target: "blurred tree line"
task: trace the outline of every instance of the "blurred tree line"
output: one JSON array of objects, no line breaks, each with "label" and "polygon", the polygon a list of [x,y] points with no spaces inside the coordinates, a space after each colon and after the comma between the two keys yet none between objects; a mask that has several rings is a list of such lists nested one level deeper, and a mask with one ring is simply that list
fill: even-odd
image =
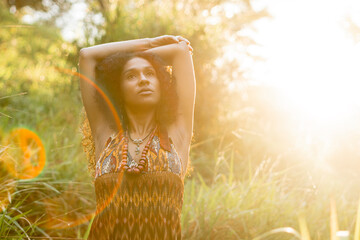
[{"label": "blurred tree line", "polygon": [[[75,69],[73,63],[76,60],[70,58],[76,53],[76,46],[63,40],[58,29],[50,25],[44,25],[40,23],[34,24],[23,24],[21,21],[21,12],[12,15],[3,0],[0,3],[0,46],[3,57],[0,60],[0,93],[1,125],[8,129],[12,127],[23,125],[39,129],[43,127],[42,123],[47,121],[40,116],[56,117],[60,110],[54,110],[57,104],[56,97],[60,95],[64,95],[75,83],[75,79],[55,71],[54,67]],[[60,114],[59,117],[59,124],[62,119]]]}]

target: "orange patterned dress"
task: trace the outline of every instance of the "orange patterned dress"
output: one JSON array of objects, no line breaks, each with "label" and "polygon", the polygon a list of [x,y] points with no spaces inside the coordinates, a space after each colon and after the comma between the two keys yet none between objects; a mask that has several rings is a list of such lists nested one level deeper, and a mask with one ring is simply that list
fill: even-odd
[{"label": "orange patterned dress", "polygon": [[[148,161],[148,167],[147,171],[135,176],[119,170],[121,159],[121,150],[124,143],[124,137],[121,132],[110,137],[105,148],[96,164],[95,177],[95,189],[97,206],[97,213],[92,224],[88,239],[104,240],[111,239],[127,239],[131,240],[142,239],[147,239],[152,240],[159,239],[181,239],[181,213],[183,201],[184,181],[181,160],[171,140],[167,134],[166,129],[160,128],[151,141],[150,147],[146,157]],[[130,155],[128,154],[127,164],[130,165],[131,161]]]}]

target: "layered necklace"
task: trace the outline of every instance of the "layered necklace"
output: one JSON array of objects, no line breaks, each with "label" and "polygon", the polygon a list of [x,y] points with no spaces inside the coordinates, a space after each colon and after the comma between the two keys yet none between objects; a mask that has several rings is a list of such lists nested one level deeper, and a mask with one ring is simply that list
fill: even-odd
[{"label": "layered necklace", "polygon": [[[148,162],[147,164],[146,154],[150,147],[151,142],[153,138],[158,127],[157,125],[147,136],[142,139],[132,139],[128,131],[124,134],[125,138],[124,145],[123,143],[122,150],[122,160],[121,165],[123,165],[126,172],[135,174],[139,174],[144,171],[147,167]],[[136,144],[136,149],[135,151],[137,156],[140,152],[140,144],[144,142],[149,136],[151,136],[150,137],[147,143],[144,147],[138,164],[133,161],[130,165],[130,166],[127,165],[128,151],[128,143],[129,139],[134,143]]]}]

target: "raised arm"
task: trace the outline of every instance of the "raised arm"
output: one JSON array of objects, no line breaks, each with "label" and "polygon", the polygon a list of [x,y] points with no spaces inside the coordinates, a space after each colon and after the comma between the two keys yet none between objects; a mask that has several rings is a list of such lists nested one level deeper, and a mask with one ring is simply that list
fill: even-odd
[{"label": "raised arm", "polygon": [[177,85],[176,88],[179,99],[178,114],[178,123],[185,125],[185,127],[192,132],[193,117],[195,100],[196,83],[195,78],[193,63],[191,53],[191,49],[185,41],[181,41],[178,43],[170,44],[146,50],[146,52],[151,52],[160,56],[167,64],[172,66],[173,75],[175,76]]},{"label": "raised arm", "polygon": [[106,114],[109,109],[104,109],[96,103],[94,96],[98,90],[94,86],[102,85],[95,78],[95,70],[96,64],[108,56],[120,52],[128,52],[145,51],[163,45],[176,43],[180,41],[179,37],[177,37],[170,35],[164,35],[164,36],[153,38],[147,38],[124,41],[107,43],[93,46],[81,49],[79,55],[79,71],[84,76],[80,80],[80,88],[84,105],[90,124],[91,129],[95,136],[97,136],[99,131],[103,132],[108,125],[106,122]]},{"label": "raised arm", "polygon": [[172,66],[172,72],[176,79],[176,86],[179,102],[176,122],[169,127],[170,131],[177,140],[175,144],[182,154],[183,165],[183,172],[186,172],[191,141],[193,130],[194,112],[196,89],[196,84],[193,63],[191,53],[192,49],[186,41],[180,41],[179,43],[171,44],[158,47],[147,50],[146,51],[152,52],[158,55],[168,62],[168,64]]},{"label": "raised arm", "polygon": [[[184,66],[193,66],[187,61],[191,60],[191,56],[186,59],[186,49],[189,54],[189,48],[185,47],[187,43],[180,37],[169,35],[153,38],[147,38],[116,42],[107,43],[93,46],[81,49],[79,55],[79,69],[80,73],[83,77],[80,80],[80,88],[83,102],[89,121],[91,130],[95,139],[95,144],[99,144],[106,141],[106,139],[99,139],[99,137],[103,138],[112,131],[109,128],[109,123],[107,117],[110,110],[103,107],[104,104],[100,105],[96,102],[95,97],[97,90],[96,86],[103,85],[99,83],[95,77],[95,68],[98,62],[99,62],[108,56],[120,52],[125,52],[148,51],[153,49],[155,53],[159,54],[164,60],[171,62],[172,65],[176,66],[174,72],[175,76],[180,82],[183,74],[178,74]],[[188,105],[189,107],[181,107],[178,109],[188,109],[188,111],[181,111],[178,113],[183,113],[187,112],[186,116],[191,112],[190,105],[186,100],[182,100],[186,95],[182,89],[177,92],[179,93],[181,105]],[[187,75],[191,75],[191,71],[185,71]],[[103,146],[95,146],[97,151]],[[176,51],[168,51],[170,48]]]},{"label": "raised arm", "polygon": [[143,51],[150,48],[148,37],[147,38],[139,39],[124,41],[107,43],[80,49],[79,57],[79,71],[83,76],[80,80],[80,88],[83,102],[89,121],[93,136],[97,137],[103,135],[102,132],[110,130],[106,128],[109,126],[106,117],[109,113],[110,109],[105,109],[96,103],[95,97],[96,91],[100,91],[96,88],[102,84],[95,79],[95,68],[98,63],[106,57],[115,53],[122,52],[128,52]]},{"label": "raised arm", "polygon": [[80,57],[83,57],[88,59],[92,59],[97,61],[101,61],[104,58],[112,54],[120,52],[130,52],[143,51],[147,50],[151,48],[150,43],[150,39],[148,38],[142,38],[144,39],[139,39],[123,41],[106,43],[93,46],[85,48],[80,49]]}]

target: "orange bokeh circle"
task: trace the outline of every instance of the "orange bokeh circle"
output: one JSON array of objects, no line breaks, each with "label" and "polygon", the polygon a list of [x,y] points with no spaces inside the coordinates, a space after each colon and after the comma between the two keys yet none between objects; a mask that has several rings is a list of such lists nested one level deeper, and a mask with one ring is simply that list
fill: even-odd
[{"label": "orange bokeh circle", "polygon": [[40,174],[43,169],[45,165],[46,159],[45,149],[40,138],[39,138],[37,134],[30,130],[23,128],[19,128],[12,130],[5,142],[7,147],[4,154],[3,160],[8,171],[11,174],[15,177],[21,179],[31,179],[36,177]]}]

